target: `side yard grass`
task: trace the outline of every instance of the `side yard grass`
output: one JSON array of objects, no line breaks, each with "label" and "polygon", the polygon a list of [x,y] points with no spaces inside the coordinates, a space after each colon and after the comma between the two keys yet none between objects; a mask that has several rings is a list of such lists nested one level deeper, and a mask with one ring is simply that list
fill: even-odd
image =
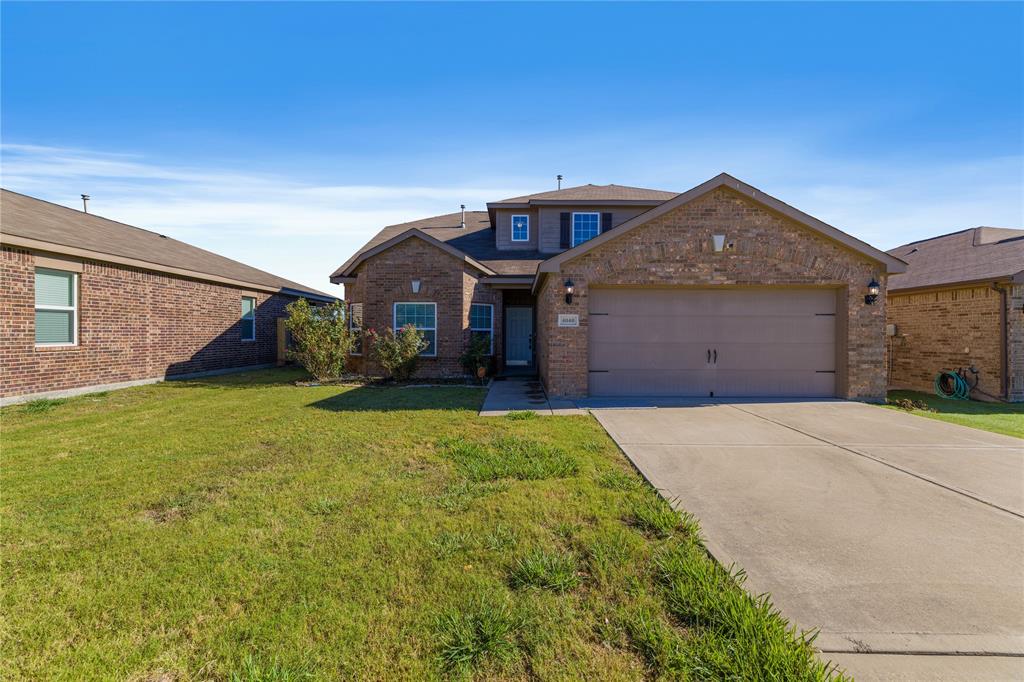
[{"label": "side yard grass", "polygon": [[0,510],[3,582],[0,597],[0,678],[9,679],[245,680],[486,678],[491,679],[841,679],[764,598],[741,590],[742,572],[721,568],[705,554],[695,520],[672,509],[645,484],[591,417],[479,419],[481,389],[296,387],[292,370],[275,370],[194,382],[178,382],[4,409]]},{"label": "side yard grass", "polygon": [[933,394],[913,391],[890,391],[888,395],[889,406],[894,408],[893,401],[910,401],[927,406],[927,409],[911,409],[912,414],[1020,438],[1024,438],[1024,404],[985,402],[973,400],[967,401],[945,399]]}]

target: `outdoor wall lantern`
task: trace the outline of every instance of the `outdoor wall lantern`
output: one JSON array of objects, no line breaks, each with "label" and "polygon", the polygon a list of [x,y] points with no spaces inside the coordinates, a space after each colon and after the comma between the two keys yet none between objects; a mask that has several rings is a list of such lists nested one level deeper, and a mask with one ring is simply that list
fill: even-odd
[{"label": "outdoor wall lantern", "polygon": [[566,304],[571,304],[572,302],[575,287],[571,279],[567,279],[564,283],[565,291],[565,300]]},{"label": "outdoor wall lantern", "polygon": [[411,284],[412,291],[415,295],[419,293],[421,284],[421,280],[417,279],[412,279]]},{"label": "outdoor wall lantern", "polygon": [[876,303],[880,292],[880,284],[873,278],[867,286],[867,293],[864,300],[867,305],[872,305]]}]

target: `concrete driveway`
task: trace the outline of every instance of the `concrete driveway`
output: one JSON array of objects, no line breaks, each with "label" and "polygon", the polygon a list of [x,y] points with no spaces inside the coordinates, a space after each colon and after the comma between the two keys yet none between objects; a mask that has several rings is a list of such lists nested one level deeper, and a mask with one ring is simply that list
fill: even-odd
[{"label": "concrete driveway", "polygon": [[1024,441],[863,404],[838,402],[736,403],[648,409],[601,409],[600,403],[589,406],[599,421],[652,484],[700,520],[711,552],[724,564],[735,563],[747,571],[750,591],[771,593],[777,607],[802,629],[820,628],[819,649],[861,679],[1024,679]]}]

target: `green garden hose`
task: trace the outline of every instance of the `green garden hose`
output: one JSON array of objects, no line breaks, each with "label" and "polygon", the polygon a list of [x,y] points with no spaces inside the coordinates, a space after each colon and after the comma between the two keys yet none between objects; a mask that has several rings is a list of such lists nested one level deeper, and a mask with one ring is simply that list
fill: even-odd
[{"label": "green garden hose", "polygon": [[947,371],[943,371],[938,373],[935,379],[934,384],[935,391],[938,396],[949,399],[964,400],[969,400],[971,388],[963,377],[959,373]]}]

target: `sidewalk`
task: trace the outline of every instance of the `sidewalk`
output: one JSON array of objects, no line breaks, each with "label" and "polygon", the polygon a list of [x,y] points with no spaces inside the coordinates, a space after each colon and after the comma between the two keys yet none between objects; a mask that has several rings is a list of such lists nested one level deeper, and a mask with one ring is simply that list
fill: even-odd
[{"label": "sidewalk", "polygon": [[572,401],[549,400],[539,380],[535,378],[519,377],[493,379],[479,416],[503,416],[513,411],[531,411],[543,416],[557,416],[587,414],[586,410],[579,409]]}]

